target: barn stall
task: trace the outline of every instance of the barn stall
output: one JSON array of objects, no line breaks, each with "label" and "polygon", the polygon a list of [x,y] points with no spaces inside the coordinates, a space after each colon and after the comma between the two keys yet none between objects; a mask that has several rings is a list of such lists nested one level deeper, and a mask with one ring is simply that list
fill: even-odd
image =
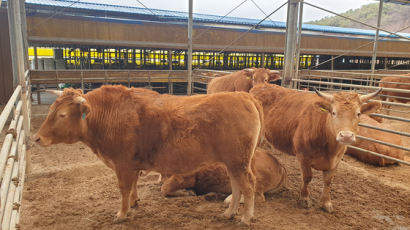
[{"label": "barn stall", "polygon": [[[139,86],[176,94],[185,94],[191,90],[177,91],[188,86],[188,70],[172,70],[172,65],[166,70],[87,70],[80,64],[81,69],[73,70],[30,71],[20,70],[22,80],[3,111],[1,117],[10,127],[5,133],[1,156],[7,159],[3,176],[1,199],[3,229],[71,229],[75,228],[96,229],[120,229],[209,228],[227,229],[246,228],[231,221],[218,216],[226,208],[221,201],[208,196],[173,198],[165,198],[161,196],[156,173],[140,179],[138,186],[141,200],[137,209],[132,210],[127,221],[119,224],[112,223],[120,201],[120,197],[114,173],[101,163],[84,144],[58,145],[45,149],[35,145],[30,150],[31,157],[25,157],[25,130],[31,130],[22,121],[31,121],[32,132],[37,131],[48,111],[48,105],[30,106],[30,100],[25,100],[30,93],[30,84],[36,85],[36,91],[33,95],[34,103],[41,103],[40,94],[44,97],[44,103],[52,102],[53,98],[47,97],[41,89],[65,83],[74,84],[87,90],[99,85],[120,83],[129,86]],[[381,101],[385,105],[390,105],[374,115],[383,119],[391,127],[380,131],[398,135],[403,144],[398,145],[382,141],[370,140],[405,152],[404,159],[398,159],[399,164],[382,168],[363,163],[349,156],[345,156],[332,185],[332,196],[336,210],[333,214],[324,213],[318,206],[321,187],[320,175],[316,171],[310,187],[313,207],[307,210],[299,208],[296,203],[300,177],[299,170],[295,158],[276,151],[272,152],[288,170],[290,184],[284,189],[268,196],[267,201],[256,205],[255,215],[256,221],[251,227],[258,229],[303,229],[312,228],[316,229],[329,228],[340,229],[363,228],[388,228],[405,229],[410,225],[409,200],[410,190],[408,176],[410,172],[409,165],[409,109],[407,104],[387,101]],[[296,90],[316,89],[332,92],[343,90],[355,90],[361,93],[377,89],[379,80],[387,76],[396,76],[403,79],[408,71],[388,70],[361,71],[341,70],[317,70],[319,66],[329,64],[334,67],[341,60],[336,56],[342,55],[344,51],[330,55],[330,59],[305,59],[305,63],[309,62],[314,64],[294,66],[284,76],[283,84]],[[205,93],[207,83],[212,76],[230,73],[224,70],[200,69],[204,66],[215,66],[219,62],[213,62],[219,51],[205,59],[205,63],[215,63],[212,65],[198,64],[193,71],[192,93]],[[258,59],[261,67],[268,63],[277,63],[274,58],[270,60],[261,55],[246,58],[248,64]],[[395,47],[399,50],[409,42],[401,37]],[[27,108],[27,119],[15,120],[24,109]],[[409,90],[387,88],[387,92],[409,93]],[[29,171],[25,177],[25,163],[31,159],[32,163]],[[403,60],[390,65],[408,66],[404,55]],[[352,65],[363,60],[346,58]],[[177,56],[171,56],[169,63],[177,64],[174,60]],[[280,61],[282,67],[286,66],[286,53],[284,60]],[[83,53],[79,60],[85,60],[88,54]],[[114,56],[121,56],[120,52],[114,51]],[[15,125],[17,129],[15,136],[12,130]],[[247,64],[237,68],[252,67]],[[189,56],[181,57],[188,62]],[[400,99],[392,94],[391,99]],[[361,126],[371,129],[378,127]],[[380,154],[375,151],[367,154]],[[381,65],[383,59],[376,61]],[[236,70],[227,68],[230,72]]]}]

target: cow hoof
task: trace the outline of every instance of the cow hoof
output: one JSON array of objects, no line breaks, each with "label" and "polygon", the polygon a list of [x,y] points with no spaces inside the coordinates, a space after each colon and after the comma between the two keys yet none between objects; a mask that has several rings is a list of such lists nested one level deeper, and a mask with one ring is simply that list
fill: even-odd
[{"label": "cow hoof", "polygon": [[303,198],[299,199],[298,203],[302,208],[306,208],[307,209],[311,207],[311,202],[308,198],[304,199]]},{"label": "cow hoof", "polygon": [[114,220],[114,222],[115,224],[122,223],[126,221],[126,220],[125,216],[124,218],[120,217],[117,216]]},{"label": "cow hoof", "polygon": [[126,214],[124,214],[120,212],[119,211],[116,215],[116,218],[114,219],[114,223],[121,223],[126,221]]},{"label": "cow hoof", "polygon": [[325,211],[329,213],[332,213],[333,212],[333,208],[332,203],[328,202],[324,204],[323,204],[321,208]]},{"label": "cow hoof", "polygon": [[233,219],[235,215],[233,212],[229,212],[229,210],[227,210],[223,213],[223,217],[227,219]]},{"label": "cow hoof", "polygon": [[241,222],[242,223],[248,226],[253,222],[253,223],[256,222],[256,219],[243,216],[242,215]]},{"label": "cow hoof", "polygon": [[137,208],[138,207],[138,203],[139,199],[135,200],[135,201],[131,203],[131,208]]}]

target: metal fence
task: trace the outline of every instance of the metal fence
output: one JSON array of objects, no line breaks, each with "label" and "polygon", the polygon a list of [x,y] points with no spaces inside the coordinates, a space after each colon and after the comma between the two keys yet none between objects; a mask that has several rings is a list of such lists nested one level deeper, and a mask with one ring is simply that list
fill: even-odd
[{"label": "metal fence", "polygon": [[[30,93],[28,73],[26,71],[24,84],[18,85],[0,115],[0,133],[4,133],[4,139],[1,146],[0,159],[0,172],[1,178],[0,201],[0,207],[1,229],[19,229],[18,225],[20,216],[20,208],[24,184],[26,167],[29,157],[27,157],[28,138],[30,133]],[[7,124],[9,129],[2,130]]]}]

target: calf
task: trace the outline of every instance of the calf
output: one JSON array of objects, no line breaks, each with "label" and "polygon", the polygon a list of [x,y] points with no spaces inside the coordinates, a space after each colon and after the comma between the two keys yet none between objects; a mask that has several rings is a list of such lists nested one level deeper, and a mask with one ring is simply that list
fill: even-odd
[{"label": "calf", "polygon": [[[223,164],[207,164],[188,173],[174,175],[167,179],[162,186],[161,191],[163,195],[167,196],[175,194],[176,191],[180,189],[193,189],[197,195],[207,194],[211,192],[229,194],[232,192],[229,182],[229,179],[226,168]],[[261,148],[257,148],[251,163],[251,168],[256,180],[255,194],[257,199],[264,201],[265,200],[264,193],[267,192],[278,189],[286,183],[287,179],[287,174],[285,169],[276,158]]]},{"label": "calf", "polygon": [[306,92],[299,92],[273,85],[264,84],[256,86],[249,92],[262,102],[265,114],[265,123],[264,127],[266,139],[277,149],[286,153],[296,155],[299,162],[302,173],[302,184],[299,203],[306,208],[310,206],[308,186],[312,178],[312,168],[323,171],[323,175],[324,185],[321,200],[321,206],[325,211],[332,212],[333,209],[330,197],[330,185],[336,171],[338,165],[346,150],[346,145],[354,143],[360,117],[362,113],[369,113],[374,106],[380,105],[378,102],[364,103],[379,93],[381,89],[374,93],[361,96],[355,93],[347,92],[340,92],[333,95],[323,93],[316,91],[317,95]]}]

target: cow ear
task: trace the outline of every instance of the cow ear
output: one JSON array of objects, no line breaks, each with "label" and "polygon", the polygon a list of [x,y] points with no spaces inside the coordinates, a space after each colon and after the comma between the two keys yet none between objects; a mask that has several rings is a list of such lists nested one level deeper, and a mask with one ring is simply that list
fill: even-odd
[{"label": "cow ear", "polygon": [[272,71],[272,69],[269,73],[269,81],[276,81],[280,79],[281,79],[280,75],[278,71]]},{"label": "cow ear", "polygon": [[74,103],[79,104],[80,108],[81,116],[84,121],[85,118],[91,110],[91,107],[85,98],[81,96],[77,96],[73,101]]},{"label": "cow ear", "polygon": [[332,112],[332,108],[331,103],[330,103],[326,101],[317,101],[319,102],[315,102],[315,106],[317,106],[319,110],[323,112],[327,112],[331,113]]},{"label": "cow ear", "polygon": [[248,68],[243,70],[248,78],[251,79],[254,73],[254,69],[252,68]]},{"label": "cow ear", "polygon": [[80,108],[82,119],[84,120],[85,118],[91,110],[91,109],[90,105],[86,102],[81,104],[80,103]]},{"label": "cow ear", "polygon": [[380,110],[382,105],[381,104],[380,102],[374,101],[372,102],[370,102],[362,105],[360,109],[362,114],[370,114],[376,112]]}]

